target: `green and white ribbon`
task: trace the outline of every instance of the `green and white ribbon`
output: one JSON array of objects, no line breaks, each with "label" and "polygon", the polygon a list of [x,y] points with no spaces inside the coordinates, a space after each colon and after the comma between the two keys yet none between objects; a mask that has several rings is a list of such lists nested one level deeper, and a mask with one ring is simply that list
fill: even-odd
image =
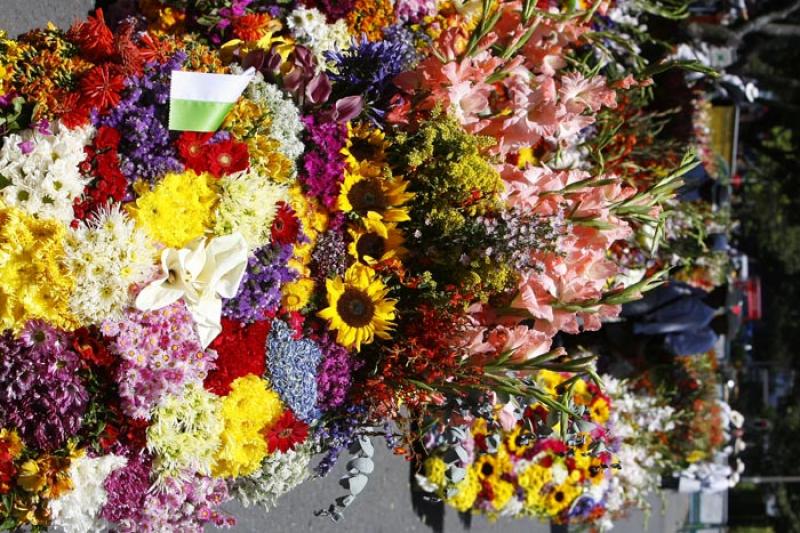
[{"label": "green and white ribbon", "polygon": [[254,69],[250,68],[244,74],[235,75],[177,71],[173,71],[171,76],[169,130],[205,132],[215,132],[219,127],[253,77]]}]

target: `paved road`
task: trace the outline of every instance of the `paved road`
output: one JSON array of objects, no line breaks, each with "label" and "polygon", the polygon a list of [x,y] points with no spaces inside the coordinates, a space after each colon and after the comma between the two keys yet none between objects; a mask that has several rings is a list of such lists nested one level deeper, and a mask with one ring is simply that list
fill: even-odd
[{"label": "paved road", "polygon": [[[326,478],[309,481],[282,499],[278,508],[267,514],[258,509],[244,509],[234,504],[228,507],[240,520],[233,533],[250,533],[268,531],[272,533],[295,533],[309,531],[324,533],[388,533],[425,532],[429,530],[412,511],[408,485],[408,467],[402,459],[391,455],[383,446],[376,446],[376,468],[367,489],[350,508],[343,523],[335,524],[328,519],[314,517],[314,511],[325,507],[343,492],[337,483],[338,475],[332,474]],[[65,28],[77,18],[83,17],[93,6],[93,0],[0,0],[0,28],[15,36],[31,28],[45,25],[49,20]],[[642,513],[633,513],[614,530],[623,533],[660,532],[673,533],[686,517],[688,506],[688,497],[673,495],[666,498],[666,507],[663,513],[657,497],[653,498],[655,510],[646,527]],[[475,518],[471,530],[476,533],[486,532],[521,533],[544,533],[550,531],[548,526],[530,521],[499,521],[491,525],[485,519]],[[445,532],[452,533],[465,531],[454,512],[445,515]]]}]

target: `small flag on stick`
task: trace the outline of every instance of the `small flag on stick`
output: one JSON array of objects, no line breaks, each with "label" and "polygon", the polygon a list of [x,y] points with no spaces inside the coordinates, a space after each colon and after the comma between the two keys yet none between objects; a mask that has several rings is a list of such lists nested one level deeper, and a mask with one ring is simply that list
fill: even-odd
[{"label": "small flag on stick", "polygon": [[181,131],[214,132],[219,128],[252,78],[255,70],[251,68],[242,75],[234,75],[177,71],[173,71],[171,77],[170,98],[169,129]]}]

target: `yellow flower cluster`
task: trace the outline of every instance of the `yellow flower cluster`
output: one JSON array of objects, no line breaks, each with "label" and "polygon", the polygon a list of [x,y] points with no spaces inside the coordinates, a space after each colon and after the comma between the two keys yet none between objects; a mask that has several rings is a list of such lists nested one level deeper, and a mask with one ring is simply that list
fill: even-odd
[{"label": "yellow flower cluster", "polygon": [[137,184],[139,196],[134,205],[129,205],[128,209],[131,216],[147,233],[153,239],[171,248],[181,248],[194,239],[203,235],[214,225],[214,208],[218,200],[214,178],[208,173],[197,174],[192,170],[181,173],[169,173],[151,190],[147,190],[145,185]]},{"label": "yellow flower cluster", "polygon": [[251,474],[259,468],[268,451],[263,431],[273,425],[282,413],[282,406],[278,394],[269,388],[266,381],[251,373],[232,382],[230,394],[223,399],[221,413],[224,423],[220,446],[216,453],[216,461],[212,468],[212,475],[219,477],[236,477]]},{"label": "yellow flower cluster", "polygon": [[300,223],[301,229],[309,241],[295,244],[292,257],[287,264],[301,275],[299,280],[282,285],[282,304],[290,311],[298,311],[307,305],[313,293],[315,285],[308,267],[318,236],[326,230],[328,225],[328,217],[324,210],[315,200],[304,195],[298,184],[289,190],[289,203]]},{"label": "yellow flower cluster", "polygon": [[55,326],[65,329],[77,328],[77,322],[69,310],[69,300],[74,284],[62,261],[64,254],[65,228],[58,222],[46,219],[40,220],[14,207],[8,207],[0,201],[0,329],[20,330],[29,319],[42,319]]}]

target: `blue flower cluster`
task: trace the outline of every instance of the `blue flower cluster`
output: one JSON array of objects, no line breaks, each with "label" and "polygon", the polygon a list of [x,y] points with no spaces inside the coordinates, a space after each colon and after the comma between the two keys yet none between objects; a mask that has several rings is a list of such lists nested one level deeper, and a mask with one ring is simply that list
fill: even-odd
[{"label": "blue flower cluster", "polygon": [[280,395],[282,401],[293,411],[297,418],[307,423],[319,418],[319,411],[316,406],[317,402],[317,368],[322,357],[321,349],[311,340],[306,338],[295,339],[293,329],[286,323],[277,319],[272,322],[272,328],[267,341],[267,361],[273,389]]}]

